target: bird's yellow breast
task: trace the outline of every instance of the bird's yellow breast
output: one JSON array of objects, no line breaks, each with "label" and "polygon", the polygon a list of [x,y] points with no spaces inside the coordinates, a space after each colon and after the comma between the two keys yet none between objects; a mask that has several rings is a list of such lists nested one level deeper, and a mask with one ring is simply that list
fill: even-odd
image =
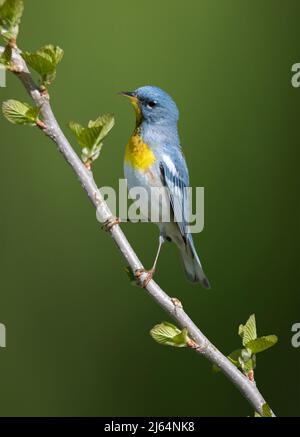
[{"label": "bird's yellow breast", "polygon": [[154,154],[149,146],[144,142],[139,134],[135,133],[130,139],[126,147],[125,156],[125,163],[130,165],[134,168],[141,171],[145,171],[154,164],[156,159]]}]

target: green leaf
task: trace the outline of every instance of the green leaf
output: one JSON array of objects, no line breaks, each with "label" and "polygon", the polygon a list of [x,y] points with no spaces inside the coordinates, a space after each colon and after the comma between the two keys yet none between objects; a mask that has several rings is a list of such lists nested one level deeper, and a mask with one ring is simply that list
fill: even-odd
[{"label": "green leaf", "polygon": [[275,335],[268,335],[270,336],[266,336],[260,337],[254,340],[249,341],[246,345],[247,348],[254,354],[262,352],[270,348],[275,345],[278,341],[278,337]]},{"label": "green leaf", "polygon": [[[237,367],[239,368],[240,367],[239,358],[240,358],[242,353],[242,349],[237,349],[230,353],[227,357],[231,362],[233,364]],[[220,368],[218,366],[214,365],[212,367],[213,372],[216,373],[220,372]]]},{"label": "green leaf", "polygon": [[188,339],[188,332],[185,327],[182,331],[174,325],[167,322],[162,323],[157,325],[150,331],[150,334],[155,341],[160,344],[176,347],[186,347]]},{"label": "green leaf", "polygon": [[24,8],[24,4],[22,0],[7,0],[0,3],[0,32],[5,40],[16,39],[18,35],[19,31],[19,24],[20,24]]},{"label": "green leaf", "polygon": [[244,362],[246,362],[250,359],[252,355],[251,350],[245,348],[241,350],[241,357]]},{"label": "green leaf", "polygon": [[82,160],[85,164],[94,162],[95,161],[99,158],[102,146],[103,145],[96,145],[91,148],[92,149],[86,148],[82,149],[82,155],[81,153]]},{"label": "green leaf", "polygon": [[43,47],[38,51],[44,53],[47,55],[51,58],[54,65],[56,66],[62,61],[64,54],[64,52],[59,46],[55,46],[50,44]]},{"label": "green leaf", "polygon": [[3,103],[2,108],[3,113],[7,120],[14,124],[35,126],[38,119],[38,115],[41,109],[32,107],[26,103],[22,103],[18,101],[14,100],[9,100]]},{"label": "green leaf", "polygon": [[87,129],[75,122],[70,122],[69,125],[70,128],[75,135],[79,144],[83,148],[88,148],[90,149],[94,146],[100,146],[101,142],[108,134],[114,125],[114,116],[111,114],[104,114],[96,119],[95,121],[89,121]]},{"label": "green leaf", "polygon": [[254,354],[249,360],[244,360],[241,356],[239,359],[239,366],[243,371],[246,375],[252,370],[254,370],[256,366],[256,358]]},{"label": "green leaf", "polygon": [[237,367],[239,367],[239,357],[241,357],[242,351],[242,349],[237,349],[230,353],[227,358]]},{"label": "green leaf", "polygon": [[41,76],[42,83],[47,86],[51,84],[56,76],[56,70],[58,65],[61,61],[64,53],[62,49],[57,46],[48,45],[41,48],[37,51],[33,53],[27,52],[23,52],[21,55],[27,64]]},{"label": "green leaf", "polygon": [[94,162],[99,157],[103,143],[102,142],[114,125],[114,118],[112,114],[104,114],[96,119],[95,121],[89,121],[88,126],[86,128],[79,124],[75,122],[70,122],[69,127],[76,137],[79,144],[82,148],[82,159],[85,164]]},{"label": "green leaf", "polygon": [[[84,132],[84,127],[77,123],[72,121],[70,122],[69,123],[69,127],[71,130],[75,135],[78,141],[81,137],[83,130]],[[82,146],[85,147],[85,146],[86,145]]]},{"label": "green leaf", "polygon": [[267,403],[265,403],[262,407],[263,413],[263,417],[272,417],[272,413],[271,409]]},{"label": "green leaf", "polygon": [[243,346],[246,346],[248,342],[256,339],[257,337],[256,324],[255,316],[254,314],[249,317],[249,318],[245,325],[240,325],[239,328],[239,334],[242,338],[243,342]]},{"label": "green leaf", "polygon": [[104,114],[99,117],[94,121],[90,121],[88,125],[89,128],[102,128],[100,133],[99,136],[99,141],[101,141],[107,136],[114,126],[115,122],[115,120],[113,114],[107,113],[108,114]]},{"label": "green leaf", "polygon": [[92,128],[88,128],[84,129],[78,138],[79,143],[82,147],[91,149],[92,148],[101,144],[100,138],[101,128],[94,127]]},{"label": "green leaf", "polygon": [[6,66],[9,66],[11,61],[12,55],[12,49],[10,45],[7,45],[4,51],[0,56],[0,64],[2,64]]},{"label": "green leaf", "polygon": [[37,51],[36,53],[24,52],[21,54],[23,58],[28,65],[29,66],[43,77],[47,76],[50,72],[52,74],[55,69],[55,67],[53,64],[51,56],[41,50],[42,51]]}]

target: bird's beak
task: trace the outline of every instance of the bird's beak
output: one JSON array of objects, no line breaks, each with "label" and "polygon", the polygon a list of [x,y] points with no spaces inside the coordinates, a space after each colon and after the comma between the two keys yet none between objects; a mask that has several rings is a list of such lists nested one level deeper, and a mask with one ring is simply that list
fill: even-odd
[{"label": "bird's beak", "polygon": [[136,93],[134,92],[127,92],[123,91],[119,93],[120,95],[133,99],[137,99]]},{"label": "bird's beak", "polygon": [[133,106],[133,107],[135,111],[137,123],[138,124],[141,122],[142,118],[140,106],[138,98],[136,93],[134,92],[120,92],[119,94],[128,98]]},{"label": "bird's beak", "polygon": [[120,92],[119,94],[128,98],[129,98],[129,99],[134,106],[137,106],[138,104],[138,100],[137,96],[135,92]]}]

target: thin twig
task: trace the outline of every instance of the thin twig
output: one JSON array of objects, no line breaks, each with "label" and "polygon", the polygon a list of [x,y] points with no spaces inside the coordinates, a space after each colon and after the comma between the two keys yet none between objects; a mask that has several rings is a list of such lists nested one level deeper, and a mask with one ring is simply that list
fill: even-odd
[{"label": "thin twig", "polygon": [[[12,60],[15,68],[14,71],[37,106],[41,108],[41,114],[46,127],[40,126],[44,133],[56,143],[58,149],[74,171],[79,181],[86,192],[97,211],[99,217],[103,223],[111,223],[115,218],[103,198],[94,180],[92,172],[87,169],[77,155],[63,133],[52,111],[48,95],[42,92],[33,80],[25,62],[20,55],[20,51],[16,47],[13,51],[13,56]],[[263,414],[262,407],[266,402],[254,383],[245,376],[212,344],[195,324],[181,307],[174,304],[174,300],[167,295],[153,279],[145,287],[146,292],[183,328],[187,328],[190,336],[194,341],[192,349],[209,360],[213,364],[217,365],[220,369],[228,378],[233,383],[259,414]],[[133,272],[143,269],[143,266],[129,242],[118,224],[107,228],[107,229],[125,259],[126,263],[130,266]],[[141,276],[141,281],[146,280],[147,274]],[[4,51],[4,47],[0,47],[0,54]]]}]

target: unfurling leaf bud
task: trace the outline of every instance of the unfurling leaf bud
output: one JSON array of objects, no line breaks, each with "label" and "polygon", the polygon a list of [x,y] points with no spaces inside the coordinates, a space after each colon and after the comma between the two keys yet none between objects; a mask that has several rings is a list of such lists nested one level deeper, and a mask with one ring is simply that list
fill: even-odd
[{"label": "unfurling leaf bud", "polygon": [[63,57],[64,53],[60,47],[51,45],[48,45],[41,48],[37,51],[33,53],[27,52],[20,53],[21,55],[29,67],[36,71],[41,77],[42,85],[46,87],[50,85],[54,80],[56,76],[56,70],[58,65],[61,61]]},{"label": "unfurling leaf bud", "polygon": [[19,24],[20,24],[24,8],[24,4],[22,0],[6,0],[0,2],[0,33],[6,41],[15,41],[18,35],[19,31]]},{"label": "unfurling leaf bud", "polygon": [[32,107],[26,103],[24,103],[14,100],[8,100],[3,103],[2,106],[3,115],[5,116],[7,120],[14,124],[36,126],[38,122],[38,116],[41,108]]},{"label": "unfurling leaf bud", "polygon": [[182,331],[174,325],[167,322],[162,323],[157,325],[150,331],[150,334],[155,341],[160,344],[176,347],[186,347],[189,340],[188,333],[187,329],[185,327]]},{"label": "unfurling leaf bud", "polygon": [[82,160],[87,167],[89,168],[93,162],[97,160],[100,155],[101,149],[103,144],[102,141],[108,134],[114,125],[114,118],[112,114],[104,114],[96,119],[95,121],[89,121],[88,127],[84,127],[76,122],[70,122],[69,127],[76,137],[78,142],[82,149]]}]

